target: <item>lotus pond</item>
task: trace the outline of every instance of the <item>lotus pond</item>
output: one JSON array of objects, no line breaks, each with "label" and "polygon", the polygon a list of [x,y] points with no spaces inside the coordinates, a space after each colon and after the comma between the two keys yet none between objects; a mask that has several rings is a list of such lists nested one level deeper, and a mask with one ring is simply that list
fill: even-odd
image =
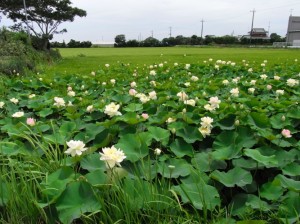
[{"label": "lotus pond", "polygon": [[52,76],[41,74],[7,77],[0,77],[0,134],[1,138],[0,147],[0,220],[4,223],[195,223],[243,223],[242,220],[260,220],[256,223],[299,223],[300,203],[300,90],[299,86],[300,65],[297,59],[282,65],[269,65],[267,60],[254,63],[243,60],[238,62],[209,59],[204,63],[191,64],[164,62],[136,67],[129,64],[100,65],[99,69],[84,75],[69,74]]}]

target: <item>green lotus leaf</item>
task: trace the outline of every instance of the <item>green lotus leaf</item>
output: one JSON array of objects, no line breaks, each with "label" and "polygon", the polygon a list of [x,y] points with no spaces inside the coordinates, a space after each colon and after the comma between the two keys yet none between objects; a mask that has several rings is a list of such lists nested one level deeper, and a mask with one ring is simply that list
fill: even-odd
[{"label": "green lotus leaf", "polygon": [[216,138],[213,144],[213,148],[214,150],[212,154],[215,160],[226,160],[240,157],[242,153],[241,151],[245,146],[245,148],[249,148],[253,146],[256,142],[257,140],[254,138],[253,133],[250,129],[244,127],[240,127],[235,131],[224,131],[216,137]]},{"label": "green lotus leaf", "polygon": [[272,141],[272,143],[278,146],[283,147],[291,147],[292,145],[290,142],[284,139],[276,139]]},{"label": "green lotus leaf", "polygon": [[296,119],[300,119],[300,113],[299,109],[291,109],[293,110],[289,110],[287,114],[287,117]]},{"label": "green lotus leaf", "polygon": [[56,133],[44,135],[43,138],[45,141],[50,143],[53,144],[65,145],[67,140],[66,138],[67,137],[62,135],[58,132],[54,132]]},{"label": "green lotus leaf", "polygon": [[270,182],[263,184],[261,188],[260,189],[260,197],[267,199],[267,200],[276,201],[283,195],[284,191],[283,186],[282,188],[281,183],[279,179],[275,179],[271,182]]},{"label": "green lotus leaf", "polygon": [[282,114],[279,114],[275,115],[270,118],[270,122],[273,128],[278,129],[282,129],[286,127],[291,125],[290,119],[287,116],[284,120],[283,117],[285,114],[280,113]]},{"label": "green lotus leaf", "polygon": [[243,154],[251,158],[259,163],[263,164],[264,165],[268,168],[272,167],[276,167],[278,166],[278,162],[275,155],[269,156],[265,156],[261,154],[259,150],[253,149],[245,149]]},{"label": "green lotus leaf", "polygon": [[199,127],[190,126],[190,125],[176,131],[176,135],[183,138],[186,142],[190,144],[195,142],[198,141],[202,140],[203,138],[201,134],[198,129]]},{"label": "green lotus leaf", "polygon": [[199,184],[181,184],[177,186],[173,186],[172,189],[180,195],[183,202],[184,203],[190,203],[197,209],[201,210],[206,209],[212,211],[218,206],[220,206],[221,201],[220,198],[219,194],[216,188],[212,186],[203,183],[201,184],[197,183]]},{"label": "green lotus leaf", "polygon": [[240,187],[247,185],[252,183],[252,176],[250,172],[243,169],[239,167],[235,167],[227,172],[221,172],[217,170],[213,171],[210,176],[211,178],[216,180],[218,181],[227,187],[233,187],[236,185]]},{"label": "green lotus leaf", "polygon": [[64,136],[72,136],[72,134],[76,129],[76,123],[75,123],[71,121],[66,121],[64,122],[63,122],[59,130],[60,134]]},{"label": "green lotus leaf", "polygon": [[135,112],[143,110],[143,106],[142,104],[130,103],[132,104],[128,104],[128,105],[122,109],[125,111],[130,112]]},{"label": "green lotus leaf", "polygon": [[285,199],[284,199],[279,208],[278,216],[283,223],[286,223],[291,224],[299,222],[300,206],[300,198],[299,193],[293,192],[288,192],[286,195]]},{"label": "green lotus leaf", "polygon": [[68,167],[62,167],[53,173],[49,174],[45,180],[41,183],[42,187],[43,188],[42,193],[47,199],[47,201],[50,201],[55,199],[61,195],[61,194],[65,189],[68,183],[69,183],[75,179],[75,174],[72,168]]},{"label": "green lotus leaf", "polygon": [[231,213],[232,215],[236,215],[240,217],[242,217],[248,213],[249,211],[249,209],[254,209],[259,211],[263,211],[267,212],[271,210],[273,208],[268,203],[262,200],[258,197],[256,195],[248,194],[238,194],[236,195],[235,195],[230,204],[231,209]]},{"label": "green lotus leaf", "polygon": [[85,125],[85,129],[86,130],[82,131],[75,136],[74,139],[81,140],[85,143],[87,143],[93,140],[95,140],[96,136],[101,133],[105,131],[107,129],[103,126],[91,123],[89,123]]},{"label": "green lotus leaf", "polygon": [[236,119],[236,115],[230,115],[217,122],[216,126],[218,126],[223,130],[231,130],[235,129],[235,125],[234,124]]},{"label": "green lotus leaf", "polygon": [[253,112],[249,114],[248,119],[248,123],[253,126],[257,128],[261,128],[262,129],[270,127],[269,120],[266,114],[264,113]]},{"label": "green lotus leaf", "polygon": [[147,144],[147,139],[143,138],[142,138],[140,134],[129,134],[122,136],[118,143],[115,145],[118,149],[119,148],[124,151],[126,158],[126,160],[128,160],[132,162],[135,162],[143,158],[148,155],[149,151]]},{"label": "green lotus leaf", "polygon": [[286,177],[280,174],[275,178],[278,178],[281,182],[282,186],[292,191],[299,192],[300,192],[300,181],[294,180]]},{"label": "green lotus leaf", "polygon": [[85,177],[89,183],[93,186],[95,186],[104,185],[108,183],[108,178],[106,174],[105,174],[103,170],[95,170],[85,175]]},{"label": "green lotus leaf", "polygon": [[131,98],[131,96],[127,94],[124,94],[120,95],[115,95],[111,96],[111,99],[116,102],[124,104],[128,104],[126,103],[130,102]]},{"label": "green lotus leaf", "polygon": [[158,172],[163,176],[166,178],[177,178],[180,176],[185,177],[183,176],[187,176],[191,173],[192,167],[186,160],[182,159],[181,159],[172,158],[165,161],[162,161],[158,163]]},{"label": "green lotus leaf", "polygon": [[181,138],[177,138],[170,146],[171,151],[178,157],[180,158],[186,156],[186,155],[192,157],[193,155],[193,150],[194,152],[192,145],[191,145],[187,143],[182,139]]},{"label": "green lotus leaf", "polygon": [[282,171],[284,175],[293,176],[299,176],[300,172],[300,165],[296,163],[291,163],[286,166],[282,168]]},{"label": "green lotus leaf", "polygon": [[59,219],[63,222],[61,223],[67,224],[72,223],[72,221],[78,218],[82,215],[86,213],[93,213],[100,212],[101,207],[102,207],[99,201],[96,197],[94,191],[89,183],[82,181],[74,182],[69,184],[58,199],[56,203],[56,208],[59,215]]},{"label": "green lotus leaf", "polygon": [[37,113],[39,117],[43,117],[44,118],[52,114],[53,112],[54,111],[50,108],[45,108],[43,109]]},{"label": "green lotus leaf", "polygon": [[202,152],[200,153],[196,153],[194,157],[191,161],[192,165],[198,170],[201,172],[207,172],[216,170],[221,169],[225,169],[227,165],[225,161],[221,160],[215,160],[212,156],[211,152]]},{"label": "green lotus leaf", "polygon": [[132,125],[136,124],[140,122],[140,119],[138,118],[138,114],[134,112],[128,112],[124,114],[125,115],[119,116],[116,118],[116,121],[124,121],[124,122]]},{"label": "green lotus leaf", "polygon": [[85,156],[81,159],[80,164],[82,168],[87,170],[91,172],[91,171],[100,170],[106,170],[106,167],[104,162],[100,160],[100,154],[98,153],[93,153]]},{"label": "green lotus leaf", "polygon": [[170,135],[170,131],[159,127],[148,127],[148,130],[149,132],[152,136],[157,142],[161,142],[162,145],[166,146],[168,144]]},{"label": "green lotus leaf", "polygon": [[209,177],[206,173],[196,169],[192,169],[190,173],[190,175],[183,177],[180,178],[181,183],[188,184],[199,184],[203,183],[207,184],[211,181]]},{"label": "green lotus leaf", "polygon": [[254,160],[250,158],[246,159],[242,157],[241,158],[235,159],[232,160],[232,164],[236,167],[245,168],[243,169],[252,170],[261,168],[265,167],[263,165]]}]

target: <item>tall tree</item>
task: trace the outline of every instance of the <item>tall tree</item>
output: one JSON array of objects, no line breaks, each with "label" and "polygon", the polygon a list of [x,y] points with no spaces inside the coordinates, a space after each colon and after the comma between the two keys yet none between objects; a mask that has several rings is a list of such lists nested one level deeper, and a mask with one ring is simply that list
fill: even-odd
[{"label": "tall tree", "polygon": [[117,47],[125,47],[126,45],[126,38],[124,34],[120,34],[115,37],[115,42],[114,46]]},{"label": "tall tree", "polygon": [[[73,22],[75,17],[77,16],[81,17],[86,16],[86,11],[83,10],[76,7],[72,7],[70,0],[15,0],[0,0],[0,12],[2,13],[15,22],[15,27],[25,24],[29,29],[32,34],[41,39],[42,43],[42,47],[45,51],[49,42],[53,37],[54,34],[63,33],[68,31],[65,29],[58,30],[59,25],[63,23],[68,21]],[[25,12],[24,2],[26,2],[26,10]]]}]

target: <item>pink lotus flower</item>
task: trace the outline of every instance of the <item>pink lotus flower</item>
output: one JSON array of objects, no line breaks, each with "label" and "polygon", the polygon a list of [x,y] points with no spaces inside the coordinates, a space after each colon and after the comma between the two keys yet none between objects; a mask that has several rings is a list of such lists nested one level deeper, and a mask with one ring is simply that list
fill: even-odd
[{"label": "pink lotus flower", "polygon": [[129,91],[129,95],[133,96],[137,94],[137,91],[134,89],[130,89]]},{"label": "pink lotus flower", "polygon": [[34,118],[27,118],[26,122],[27,124],[27,125],[31,126],[35,126],[36,122]]},{"label": "pink lotus flower", "polygon": [[281,133],[283,136],[283,137],[287,138],[291,138],[292,136],[290,130],[286,129],[283,129]]},{"label": "pink lotus flower", "polygon": [[142,113],[142,115],[141,115],[144,119],[148,119],[149,117],[150,116],[146,113]]}]

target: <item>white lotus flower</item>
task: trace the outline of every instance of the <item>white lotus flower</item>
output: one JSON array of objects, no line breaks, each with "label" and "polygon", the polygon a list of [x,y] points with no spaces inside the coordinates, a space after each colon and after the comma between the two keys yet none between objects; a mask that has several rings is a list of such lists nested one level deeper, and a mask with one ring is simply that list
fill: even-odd
[{"label": "white lotus flower", "polygon": [[194,106],[196,105],[196,101],[193,99],[188,100],[184,101],[184,104]]},{"label": "white lotus flower", "polygon": [[16,104],[20,101],[19,100],[15,98],[11,98],[10,100],[12,103]]},{"label": "white lotus flower", "polygon": [[229,81],[227,80],[223,80],[222,83],[224,85],[228,85],[229,83]]},{"label": "white lotus flower", "polygon": [[110,117],[122,115],[118,110],[119,110],[120,106],[119,104],[116,104],[113,102],[111,103],[110,104],[105,106],[105,108],[104,113],[110,116]]},{"label": "white lotus flower", "polygon": [[188,100],[188,96],[185,92],[181,91],[182,92],[177,93],[177,97],[178,96],[180,101],[184,101]]},{"label": "white lotus flower", "polygon": [[151,91],[149,94],[149,98],[153,100],[156,100],[157,98],[156,92],[155,91]]},{"label": "white lotus flower", "polygon": [[266,74],[262,74],[261,76],[260,74],[260,78],[263,80],[266,80],[268,76]]},{"label": "white lotus flower", "polygon": [[23,117],[24,116],[24,112],[18,111],[20,112],[16,112],[11,116],[16,118]]},{"label": "white lotus flower", "polygon": [[195,82],[199,80],[200,79],[196,76],[192,76],[191,79],[191,80]]},{"label": "white lotus flower", "polygon": [[68,96],[74,97],[76,94],[75,92],[71,90],[72,91],[68,91]]},{"label": "white lotus flower", "polygon": [[86,111],[90,113],[93,112],[94,108],[93,109],[93,105],[89,105],[88,107],[87,105]]},{"label": "white lotus flower", "polygon": [[238,97],[239,93],[239,89],[238,88],[234,88],[230,90],[231,95],[235,97]]},{"label": "white lotus flower", "polygon": [[248,92],[252,94],[254,93],[255,89],[256,88],[248,88]]},{"label": "white lotus flower", "polygon": [[284,90],[276,90],[276,95],[279,95],[277,96],[282,95],[284,94]]},{"label": "white lotus flower", "polygon": [[201,126],[203,127],[212,128],[212,125],[211,125],[213,121],[213,118],[206,116],[207,117],[202,117],[201,120]]},{"label": "white lotus flower", "polygon": [[78,140],[70,140],[70,141],[66,143],[69,148],[65,151],[65,153],[71,155],[73,157],[77,155],[79,156],[83,154],[81,153],[87,150],[87,148],[85,148],[85,144],[82,141]]},{"label": "white lotus flower", "polygon": [[149,73],[150,75],[155,76],[156,75],[156,71],[155,70],[151,70]]},{"label": "white lotus flower", "polygon": [[299,84],[299,81],[291,78],[286,81],[286,82],[288,86],[293,87]]},{"label": "white lotus flower", "polygon": [[58,97],[54,97],[54,102],[55,100],[54,106],[61,107],[61,106],[65,106],[65,102],[63,98]]},{"label": "white lotus flower", "polygon": [[217,108],[219,108],[219,104],[222,102],[218,99],[217,95],[216,97],[212,97],[209,99],[209,103],[210,103],[212,107],[216,109]]},{"label": "white lotus flower", "polygon": [[200,133],[201,133],[204,138],[207,136],[209,136],[211,133],[211,129],[207,127],[201,127],[198,129]]},{"label": "white lotus flower", "polygon": [[154,150],[154,154],[158,156],[160,155],[162,151],[160,150],[162,149],[157,148]]},{"label": "white lotus flower", "polygon": [[124,153],[121,149],[118,149],[114,146],[110,147],[110,148],[108,147],[102,148],[103,153],[99,152],[100,156],[101,154],[100,160],[105,161],[106,163],[107,168],[111,168],[110,169],[116,166],[116,165],[121,166],[120,164],[126,157]]}]

